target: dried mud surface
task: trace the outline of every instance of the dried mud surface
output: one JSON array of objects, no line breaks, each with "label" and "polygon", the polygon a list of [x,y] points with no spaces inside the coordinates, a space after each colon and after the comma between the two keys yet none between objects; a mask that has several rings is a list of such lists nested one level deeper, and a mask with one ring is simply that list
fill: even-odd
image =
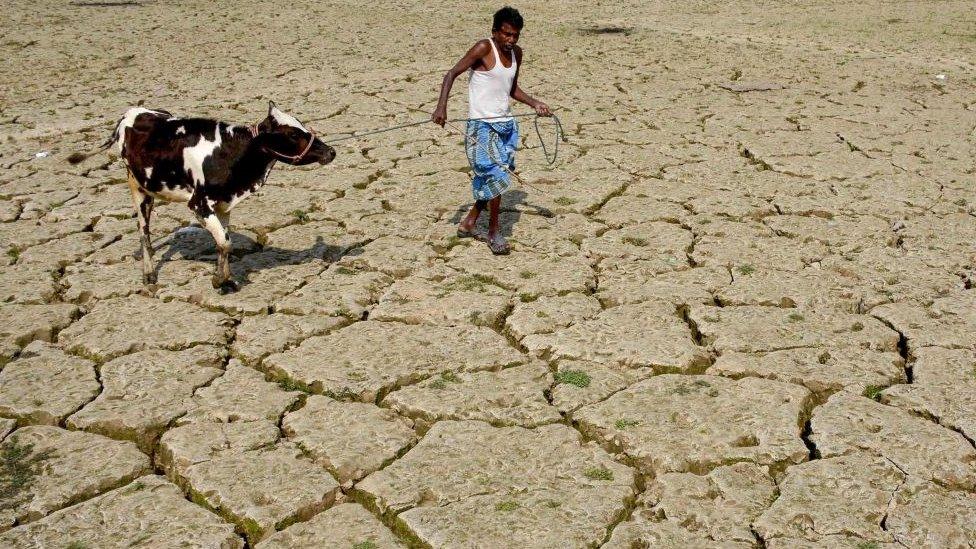
[{"label": "dried mud surface", "polygon": [[[269,99],[328,136],[422,120],[433,107],[443,72],[486,31],[494,4],[314,2],[43,1],[6,5],[0,27],[0,424],[0,547],[297,547],[340,543],[352,547],[976,547],[976,250],[976,37],[971,3],[958,1],[866,3],[526,2],[521,87],[555,107],[566,133],[556,165],[547,167],[530,119],[523,119],[519,171],[527,183],[505,196],[502,221],[513,255],[495,258],[481,241],[455,238],[455,225],[470,202],[469,173],[457,129],[427,125],[339,142],[336,162],[321,168],[275,168],[266,187],[232,212],[233,269],[242,291],[220,296],[209,288],[214,246],[183,205],[159,205],[152,223],[160,283],[143,288],[135,222],[122,164],[108,153],[71,166],[66,157],[102,143],[125,108],[140,105],[242,124],[260,121]],[[448,112],[463,117],[465,77],[461,77]],[[543,137],[551,149],[553,128],[543,120]]]}]

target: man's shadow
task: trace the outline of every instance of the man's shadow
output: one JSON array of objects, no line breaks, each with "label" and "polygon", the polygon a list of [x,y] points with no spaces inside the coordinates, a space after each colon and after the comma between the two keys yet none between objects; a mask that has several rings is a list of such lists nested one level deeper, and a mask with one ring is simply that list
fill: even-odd
[{"label": "man's shadow", "polygon": [[[256,272],[283,266],[314,262],[333,263],[346,256],[353,256],[361,254],[359,243],[344,247],[325,243],[322,237],[317,235],[314,244],[306,249],[294,250],[270,246],[263,246],[248,236],[231,231],[230,236],[232,247],[230,263],[233,278],[243,287],[250,283],[250,275]],[[155,244],[155,273],[159,279],[162,265],[170,261],[180,260],[204,263],[213,267],[216,260],[216,250],[213,238],[207,230],[195,225],[176,230]],[[141,260],[142,254],[141,249],[137,249],[135,255],[136,260]]]},{"label": "man's shadow", "polygon": [[[501,210],[499,217],[499,228],[501,236],[507,239],[513,234],[514,227],[521,219],[522,214],[527,208],[539,215],[548,218],[554,217],[553,212],[545,207],[532,204],[527,201],[528,195],[520,189],[515,189],[502,195]],[[478,236],[487,236],[489,220],[489,213],[487,207],[482,211],[474,233]],[[454,225],[458,225],[475,203],[471,202],[456,210],[451,220]],[[517,206],[525,206],[521,209]]]}]

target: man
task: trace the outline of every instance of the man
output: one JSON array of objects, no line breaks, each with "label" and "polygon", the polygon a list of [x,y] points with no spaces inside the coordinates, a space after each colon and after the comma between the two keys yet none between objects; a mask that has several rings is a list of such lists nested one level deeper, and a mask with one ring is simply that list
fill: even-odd
[{"label": "man", "polygon": [[514,156],[518,141],[518,129],[510,109],[510,97],[529,106],[541,116],[550,116],[551,112],[546,104],[531,97],[518,86],[518,73],[523,61],[523,50],[516,45],[524,24],[523,18],[516,9],[507,6],[494,13],[491,38],[479,41],[444,76],[438,103],[431,120],[443,127],[447,119],[447,103],[454,80],[463,72],[470,71],[469,90],[469,119],[466,134],[466,152],[473,171],[472,187],[475,204],[458,227],[458,237],[471,237],[481,211],[488,205],[490,211],[487,243],[493,254],[501,255],[510,253],[510,246],[498,231],[498,220],[502,194],[512,187],[509,171],[515,169]]}]

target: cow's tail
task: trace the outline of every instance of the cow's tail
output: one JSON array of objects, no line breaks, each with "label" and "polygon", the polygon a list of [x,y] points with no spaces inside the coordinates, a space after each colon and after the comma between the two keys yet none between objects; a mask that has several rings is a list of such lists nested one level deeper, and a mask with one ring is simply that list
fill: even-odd
[{"label": "cow's tail", "polygon": [[101,145],[95,150],[88,152],[73,152],[66,160],[71,164],[77,164],[85,160],[106,150],[119,141],[122,137],[121,127],[123,123],[124,119],[117,123],[111,136]]}]

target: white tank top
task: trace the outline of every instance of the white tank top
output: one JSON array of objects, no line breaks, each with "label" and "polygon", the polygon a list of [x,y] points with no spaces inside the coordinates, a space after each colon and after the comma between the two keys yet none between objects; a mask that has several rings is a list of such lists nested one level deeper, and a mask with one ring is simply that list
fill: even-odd
[{"label": "white tank top", "polygon": [[510,100],[510,95],[517,68],[517,63],[513,52],[511,66],[506,68],[503,65],[493,40],[488,38],[495,58],[495,63],[491,70],[483,71],[469,69],[469,118],[479,118],[498,117],[494,122],[502,121],[511,119]]}]

